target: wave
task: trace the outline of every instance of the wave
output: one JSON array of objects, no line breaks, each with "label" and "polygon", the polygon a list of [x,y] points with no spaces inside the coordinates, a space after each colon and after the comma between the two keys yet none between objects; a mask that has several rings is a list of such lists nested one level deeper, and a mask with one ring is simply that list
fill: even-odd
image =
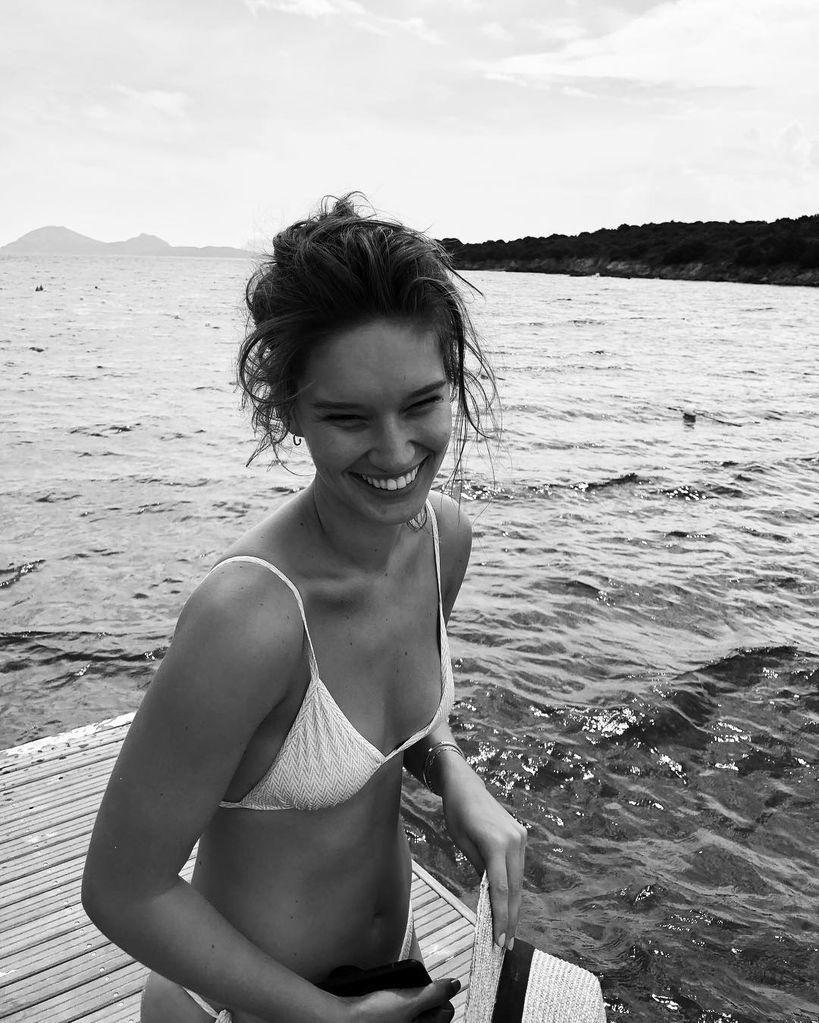
[{"label": "wave", "polygon": [[[148,650],[130,651],[119,645],[118,638],[106,632],[97,632],[81,630],[69,631],[20,630],[0,634],[0,649],[27,659],[30,666],[69,664],[91,661],[96,664],[143,664],[147,661],[161,660],[166,647],[158,647]],[[15,667],[25,667],[24,663],[18,663]]]},{"label": "wave", "polygon": [[79,434],[91,437],[105,437],[133,431],[142,425],[138,422],[133,424],[100,424],[93,426],[80,426],[69,429],[69,434]]},{"label": "wave", "polygon": [[[731,768],[744,775],[756,769],[779,773],[807,766],[791,749],[798,740],[799,724],[790,720],[790,710],[812,713],[819,707],[819,655],[788,645],[742,648],[719,659],[683,673],[668,682],[655,685],[651,696],[630,696],[624,703],[587,707],[543,707],[540,712],[554,721],[561,732],[580,733],[596,747],[636,747],[657,751],[670,746],[699,752],[729,742],[735,749]],[[803,727],[817,731],[806,719]],[[726,706],[738,708],[726,716]],[[755,691],[749,705],[747,693]],[[742,715],[745,724],[737,724]]]},{"label": "wave", "polygon": [[28,574],[38,569],[45,562],[45,558],[23,563],[17,565],[13,565],[6,569],[0,569],[0,588],[5,588],[14,585]]}]

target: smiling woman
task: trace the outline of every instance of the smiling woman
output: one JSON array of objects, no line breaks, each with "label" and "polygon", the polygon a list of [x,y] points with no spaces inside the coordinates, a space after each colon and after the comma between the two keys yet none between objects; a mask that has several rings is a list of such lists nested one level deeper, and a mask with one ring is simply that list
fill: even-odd
[{"label": "smiling woman", "polygon": [[319,509],[333,494],[340,504],[400,525],[420,514],[448,447],[452,426],[448,383],[435,331],[409,323],[380,320],[348,330],[323,344],[306,362],[305,385],[292,408],[293,428],[305,436],[316,471],[314,494]]},{"label": "smiling woman", "polygon": [[[318,216],[295,224],[275,237],[273,257],[261,265],[248,284],[246,298],[252,324],[239,356],[239,373],[246,401],[253,406],[253,422],[260,439],[255,455],[270,447],[278,459],[282,442],[292,432],[291,416],[306,361],[327,339],[353,327],[384,321],[426,329],[435,336],[445,376],[455,403],[455,472],[471,435],[485,440],[494,431],[495,380],[480,345],[458,284],[471,288],[455,271],[444,248],[420,233],[394,223],[360,215],[351,194],[333,203],[326,199]],[[345,412],[341,398],[333,399],[339,412]],[[382,365],[386,354],[376,355]]]},{"label": "smiling woman", "polygon": [[[488,793],[453,741],[447,721],[454,697],[446,624],[465,572],[471,544],[470,524],[454,500],[431,490],[456,429],[456,468],[470,432],[481,438],[495,388],[444,250],[422,234],[358,212],[347,197],[283,232],[247,290],[251,321],[238,364],[264,447],[279,455],[286,436],[304,436],[316,470],[311,484],[233,543],[194,592],[181,613],[174,639],[132,724],[105,795],[90,846],[83,886],[83,905],[101,930],[153,970],[143,996],[142,1023],[305,1021],[448,1021],[456,985],[442,979],[409,989],[341,996],[328,989],[328,977],[339,967],[377,968],[394,960],[421,959],[410,907],[410,852],[399,814],[403,766],[441,795],[449,834],[473,865],[489,877],[495,941],[511,946],[518,918],[526,833]],[[197,839],[199,852],[190,885],[178,876]]]}]

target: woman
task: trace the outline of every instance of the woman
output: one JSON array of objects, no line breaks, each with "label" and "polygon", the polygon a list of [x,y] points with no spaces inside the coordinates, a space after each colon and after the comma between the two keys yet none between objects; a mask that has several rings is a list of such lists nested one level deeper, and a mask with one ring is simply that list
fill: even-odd
[{"label": "woman", "polygon": [[[489,872],[496,942],[512,943],[519,910],[525,831],[494,801],[458,750],[446,723],[453,695],[445,624],[464,575],[470,549],[469,521],[452,500],[430,491],[451,440],[454,402],[460,458],[470,426],[480,432],[481,383],[464,363],[469,352],[487,370],[444,250],[421,233],[359,213],[348,196],[277,236],[272,257],[249,282],[247,295],[252,325],[239,357],[240,378],[262,437],[258,450],[304,439],[316,469],[312,483],[233,544],[189,599],[167,652],[126,738],[94,828],[84,879],[83,904],[97,927],[152,970],[143,997],[143,1023],[205,1023],[211,1017],[242,1023],[321,1021],[450,1019],[454,983],[442,980],[421,988],[341,998],[317,987],[342,963],[367,968],[420,954],[409,907],[410,853],[399,815],[403,765],[441,795],[449,833],[477,870]],[[198,838],[201,843],[191,884],[177,876]]]}]

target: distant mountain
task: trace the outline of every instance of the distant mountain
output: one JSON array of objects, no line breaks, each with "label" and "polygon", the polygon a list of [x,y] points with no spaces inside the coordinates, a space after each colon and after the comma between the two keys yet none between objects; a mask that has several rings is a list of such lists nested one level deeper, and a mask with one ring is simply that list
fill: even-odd
[{"label": "distant mountain", "polygon": [[197,247],[187,246],[174,246],[154,235],[142,234],[128,240],[107,243],[96,240],[60,226],[48,226],[31,231],[15,241],[0,247],[0,256],[5,255],[13,256],[34,254],[43,255],[101,255],[176,256],[248,258],[254,254],[244,249],[214,246]]}]

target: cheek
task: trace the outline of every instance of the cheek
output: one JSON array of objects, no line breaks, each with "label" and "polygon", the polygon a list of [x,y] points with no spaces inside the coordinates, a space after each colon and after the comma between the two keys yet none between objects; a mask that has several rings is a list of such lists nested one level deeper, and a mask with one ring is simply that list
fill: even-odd
[{"label": "cheek", "polygon": [[339,463],[349,460],[351,453],[355,453],[361,446],[360,442],[356,445],[355,436],[345,434],[339,431],[327,431],[324,435],[314,440],[314,445],[311,449],[311,455],[315,461],[331,464]]},{"label": "cheek", "polygon": [[430,446],[440,448],[445,448],[449,442],[452,433],[453,423],[452,411],[450,406],[446,404],[435,416],[431,417],[427,425],[428,431],[427,435],[429,440]]}]

